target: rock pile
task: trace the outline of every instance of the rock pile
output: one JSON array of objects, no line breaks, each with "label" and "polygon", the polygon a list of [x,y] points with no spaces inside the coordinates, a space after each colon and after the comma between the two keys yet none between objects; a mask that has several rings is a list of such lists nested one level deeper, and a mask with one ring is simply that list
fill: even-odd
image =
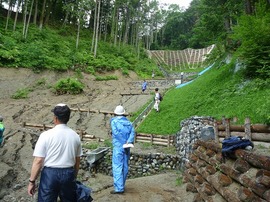
[{"label": "rock pile", "polygon": [[[174,170],[179,169],[180,161],[179,162],[179,157],[175,155],[164,154],[160,153],[153,154],[149,153],[150,154],[145,154],[131,153],[130,160],[129,178],[130,177],[139,177],[152,175],[164,172],[166,170]],[[110,150],[104,157],[97,162],[90,166],[87,162],[85,156],[83,159],[81,163],[81,168],[85,170],[90,170],[91,173],[101,173],[107,175],[112,175],[112,164],[111,166],[112,158],[112,153]]]},{"label": "rock pile", "polygon": [[188,119],[183,120],[180,124],[181,128],[181,132],[180,130],[176,135],[176,149],[180,159],[181,164],[180,167],[183,168],[185,164],[188,160],[189,155],[192,151],[192,147],[195,142],[199,139],[201,138],[202,130],[211,127],[214,123],[214,119],[211,117],[201,117],[195,116]]}]

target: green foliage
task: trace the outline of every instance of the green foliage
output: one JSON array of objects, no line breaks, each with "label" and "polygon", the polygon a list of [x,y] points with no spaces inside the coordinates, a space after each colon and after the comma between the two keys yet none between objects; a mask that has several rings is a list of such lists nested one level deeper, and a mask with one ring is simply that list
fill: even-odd
[{"label": "green foliage", "polygon": [[23,89],[18,89],[11,97],[11,98],[16,99],[23,99],[28,98],[28,95],[32,90],[28,88],[21,88]]},{"label": "green foliage", "polygon": [[98,76],[94,79],[97,81],[101,81],[114,80],[118,80],[118,77],[116,76],[110,75],[108,76]]},{"label": "green foliage", "polygon": [[67,94],[78,94],[82,92],[84,87],[84,86],[80,81],[75,78],[68,78],[64,79],[61,79],[55,84],[53,88],[54,88],[54,92],[58,95]]},{"label": "green foliage", "polygon": [[83,144],[82,147],[88,149],[93,150],[98,148],[99,146],[99,144],[97,143],[92,143],[90,144]]},{"label": "green foliage", "polygon": [[256,4],[256,15],[245,15],[240,18],[238,26],[233,27],[234,32],[231,37],[240,45],[236,52],[237,56],[244,62],[245,68],[243,72],[247,78],[260,78],[264,79],[266,78],[270,78],[270,62],[269,58],[270,54],[270,15],[269,8],[267,9],[266,3],[262,3],[262,0],[261,3]]},{"label": "green foliage", "polygon": [[[114,46],[111,44],[103,41],[99,41],[96,58],[95,59],[91,51],[91,42],[88,29],[82,29],[78,49],[75,48],[76,41],[76,30],[71,26],[66,26],[65,29],[61,28],[57,24],[57,29],[52,27],[46,26],[41,30],[36,26],[32,24],[29,28],[28,35],[26,39],[22,37],[22,25],[19,21],[15,32],[11,27],[6,31],[0,27],[0,66],[11,67],[23,67],[33,69],[36,73],[47,69],[61,71],[70,69],[75,70],[79,69],[82,72],[93,74],[97,72],[113,71],[114,70],[121,69],[124,75],[128,75],[128,70],[139,71],[149,76],[150,77],[152,69],[149,69],[154,65],[153,61],[150,61],[147,57],[145,50],[141,49],[140,52],[140,58],[137,57],[137,53],[134,47],[128,45]],[[141,69],[141,64],[146,62],[148,64],[145,68]],[[4,28],[5,20],[0,21],[0,25]]]},{"label": "green foliage", "polygon": [[105,147],[109,147],[112,148],[113,147],[112,143],[110,139],[105,139],[103,143],[104,143]]},{"label": "green foliage", "polygon": [[218,65],[214,67],[196,79],[188,85],[178,89],[173,88],[166,93],[163,100],[160,104],[160,112],[156,113],[153,109],[150,113],[138,127],[137,130],[138,133],[161,134],[163,135],[174,134],[180,130],[179,123],[183,120],[195,116],[211,116],[219,120],[224,116],[228,118],[238,117],[239,124],[243,124],[246,117],[250,118],[252,123],[269,123],[270,101],[270,80],[257,80],[259,79],[249,80],[243,79],[241,72],[234,73],[235,64],[232,64],[219,67]]},{"label": "green foliage", "polygon": [[184,177],[180,176],[176,178],[176,186],[181,186],[183,183],[183,178]]},{"label": "green foliage", "polygon": [[36,87],[37,86],[45,85],[46,83],[46,79],[45,78],[41,78],[43,79],[39,79],[36,83]]}]

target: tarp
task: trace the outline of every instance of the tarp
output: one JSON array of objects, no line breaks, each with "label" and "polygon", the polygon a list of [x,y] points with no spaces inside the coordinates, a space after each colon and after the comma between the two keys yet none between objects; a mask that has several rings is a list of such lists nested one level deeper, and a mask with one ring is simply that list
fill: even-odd
[{"label": "tarp", "polygon": [[[214,63],[213,64],[209,66],[200,72],[199,71],[198,76],[200,76],[213,67]],[[181,84],[175,87],[177,88],[177,89],[185,86],[193,82],[196,78],[192,80]]]}]

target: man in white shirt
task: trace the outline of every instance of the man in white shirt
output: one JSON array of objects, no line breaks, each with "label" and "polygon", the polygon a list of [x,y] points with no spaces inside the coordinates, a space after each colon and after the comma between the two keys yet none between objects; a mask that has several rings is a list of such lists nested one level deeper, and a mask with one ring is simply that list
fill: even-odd
[{"label": "man in white shirt", "polygon": [[159,111],[160,97],[161,97],[159,92],[157,91],[160,89],[156,88],[155,89],[155,94],[154,103],[155,101],[154,106],[154,108],[158,113]]},{"label": "man in white shirt", "polygon": [[35,193],[36,185],[36,181],[40,172],[41,172],[38,194],[38,202],[49,202],[57,201],[58,195],[61,201],[76,201],[76,179],[80,163],[80,157],[82,154],[81,142],[78,134],[66,125],[69,120],[71,111],[67,104],[58,104],[52,111],[54,114],[53,120],[56,127],[42,133],[36,143],[33,156],[34,156],[28,188],[28,194],[32,197]]}]

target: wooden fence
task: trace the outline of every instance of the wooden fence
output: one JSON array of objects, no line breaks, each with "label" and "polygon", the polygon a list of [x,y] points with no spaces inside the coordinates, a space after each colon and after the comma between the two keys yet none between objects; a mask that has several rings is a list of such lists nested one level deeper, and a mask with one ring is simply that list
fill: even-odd
[{"label": "wooden fence", "polygon": [[[224,119],[221,121],[216,121],[214,125],[214,129],[215,131],[216,141],[221,142],[224,138],[232,136],[239,136],[244,137],[252,141],[256,144],[262,144],[270,147],[270,126],[262,124],[251,124],[249,118],[246,118],[244,125],[232,125],[230,119]],[[175,135],[171,135],[163,136],[162,135],[146,134],[140,133],[135,135],[135,142],[141,142],[148,143],[156,145],[160,145],[169,147],[170,146],[174,146],[176,142]],[[82,130],[78,130],[77,132],[80,136],[82,141],[94,141],[103,142],[104,139],[99,138],[94,135],[88,134]],[[21,127],[33,127],[38,128],[41,130],[46,130],[54,127],[50,125],[40,124],[35,124],[23,122]],[[152,105],[149,105],[149,109],[150,107]],[[133,125],[137,125],[137,123]]]},{"label": "wooden fence", "polygon": [[[81,139],[81,141],[94,141],[103,142],[104,140],[104,139],[96,137],[95,135],[88,134],[88,133],[82,130],[77,130],[76,132],[78,133]],[[50,125],[40,124],[36,124],[23,122],[22,125],[22,127],[31,127],[40,129],[42,131],[50,129],[54,127],[55,126]]]},{"label": "wooden fence", "polygon": [[[157,145],[169,146],[173,146],[175,142],[175,136],[173,135],[169,136],[165,136],[149,134],[136,134],[135,137],[135,142],[145,142]],[[104,142],[104,139],[96,137],[95,135],[88,134],[88,133],[82,130],[77,130],[76,132],[80,135],[81,141],[87,141]],[[50,129],[54,127],[55,126],[50,125],[40,124],[36,124],[23,122],[22,125],[22,127],[29,127],[36,128],[42,131]]]},{"label": "wooden fence", "polygon": [[219,140],[225,138],[232,136],[240,136],[250,140],[256,143],[260,143],[265,144],[270,146],[270,125],[258,124],[251,124],[250,119],[246,117],[244,125],[235,125],[231,124],[231,120],[229,119],[225,119],[225,118],[221,120],[223,121],[216,121],[214,127],[216,138],[217,141],[221,141]]},{"label": "wooden fence", "polygon": [[160,145],[169,147],[170,146],[174,146],[175,140],[175,135],[171,135],[165,136],[149,134],[140,134],[142,133],[135,135],[135,142],[139,142],[148,143],[156,145]]}]

